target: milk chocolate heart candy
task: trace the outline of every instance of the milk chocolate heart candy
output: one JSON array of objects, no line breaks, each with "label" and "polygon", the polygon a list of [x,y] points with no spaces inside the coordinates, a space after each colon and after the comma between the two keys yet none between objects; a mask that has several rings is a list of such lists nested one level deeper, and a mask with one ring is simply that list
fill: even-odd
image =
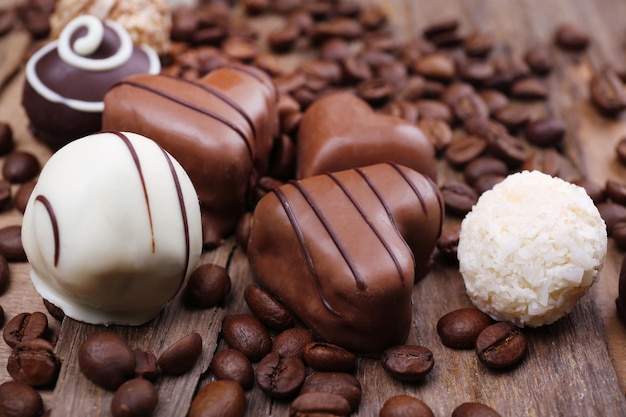
[{"label": "milk chocolate heart candy", "polygon": [[430,178],[408,168],[392,163],[385,163],[326,174],[287,183],[264,196],[256,206],[248,251],[251,268],[256,282],[274,295],[309,328],[320,337],[356,352],[375,354],[390,346],[403,343],[408,335],[412,314],[411,297],[414,281],[426,273],[435,244],[441,230],[443,215],[443,202],[437,187]]},{"label": "milk chocolate heart candy", "polygon": [[199,195],[203,216],[204,244],[209,247],[218,245],[224,236],[232,232],[238,219],[245,209],[250,187],[267,168],[271,146],[278,127],[277,92],[269,76],[257,69],[249,66],[231,65],[216,69],[197,82],[161,75],[146,75],[129,77],[110,90],[106,95],[103,122],[104,129],[132,131],[152,138],[177,159],[189,174]]},{"label": "milk chocolate heart candy", "polygon": [[301,121],[297,143],[297,178],[303,178],[327,172],[332,172],[389,161],[404,165],[428,176],[432,179],[436,180],[436,165],[434,148],[421,130],[411,123],[394,116],[374,113],[371,107],[364,101],[350,93],[341,92],[328,95],[318,100],[306,110]]}]

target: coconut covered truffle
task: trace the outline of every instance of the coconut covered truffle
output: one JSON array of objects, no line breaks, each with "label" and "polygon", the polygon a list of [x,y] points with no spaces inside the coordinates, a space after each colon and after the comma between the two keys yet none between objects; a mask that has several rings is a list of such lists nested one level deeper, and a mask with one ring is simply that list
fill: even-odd
[{"label": "coconut covered truffle", "polygon": [[520,326],[534,327],[552,323],[572,310],[576,303],[596,280],[607,250],[606,226],[593,202],[583,188],[537,171],[525,171],[511,175],[481,196],[470,213],[463,219],[458,249],[459,264],[468,296],[477,307],[497,320],[508,321]]}]

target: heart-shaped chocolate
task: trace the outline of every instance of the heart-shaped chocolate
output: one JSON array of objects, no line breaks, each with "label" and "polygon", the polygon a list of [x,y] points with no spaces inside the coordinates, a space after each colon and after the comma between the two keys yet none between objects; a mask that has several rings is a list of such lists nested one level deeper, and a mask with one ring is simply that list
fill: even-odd
[{"label": "heart-shaped chocolate", "polygon": [[400,118],[390,115],[375,113],[367,103],[351,93],[341,92],[327,95],[314,103],[305,111],[300,124],[297,145],[297,178],[304,178],[327,172],[332,172],[389,161],[411,168],[436,180],[436,164],[434,147],[418,127]]},{"label": "heart-shaped chocolate", "polygon": [[245,209],[251,186],[267,170],[271,147],[278,128],[277,93],[269,76],[254,67],[238,65],[229,65],[216,69],[197,82],[163,75],[144,75],[129,77],[111,89],[106,95],[103,122],[104,130],[123,130],[141,134],[154,140],[176,158],[188,173],[199,195],[203,218],[204,244],[209,247],[219,244],[224,236],[232,232],[237,221]]},{"label": "heart-shaped chocolate", "polygon": [[430,178],[411,169],[392,163],[383,163],[366,167],[325,174],[287,183],[264,196],[256,206],[248,250],[248,255],[254,278],[259,285],[275,296],[312,331],[321,338],[356,352],[375,354],[390,346],[403,343],[409,332],[412,314],[411,295],[415,279],[422,277],[427,271],[435,244],[441,230],[444,213],[442,198],[436,185]]}]

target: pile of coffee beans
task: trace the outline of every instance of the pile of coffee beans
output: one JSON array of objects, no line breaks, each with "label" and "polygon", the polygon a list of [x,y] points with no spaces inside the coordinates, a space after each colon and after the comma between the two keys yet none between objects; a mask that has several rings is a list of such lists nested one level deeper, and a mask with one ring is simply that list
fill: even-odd
[{"label": "pile of coffee beans", "polygon": [[5,35],[13,30],[21,22],[25,28],[34,39],[40,40],[46,38],[49,34],[51,29],[49,20],[56,7],[56,0],[29,0],[18,7],[0,8],[0,36]]}]

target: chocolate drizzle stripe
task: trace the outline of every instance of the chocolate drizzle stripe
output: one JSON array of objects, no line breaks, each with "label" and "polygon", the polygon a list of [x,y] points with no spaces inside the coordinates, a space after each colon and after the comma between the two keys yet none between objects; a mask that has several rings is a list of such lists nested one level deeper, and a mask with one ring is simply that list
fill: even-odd
[{"label": "chocolate drizzle stripe", "polygon": [[255,143],[258,139],[257,135],[256,128],[253,121],[240,105],[222,92],[208,85],[203,84],[195,81],[163,74],[162,76],[179,81],[181,81],[201,89],[215,96],[224,102],[231,107],[236,111],[245,119],[249,126],[252,132]]},{"label": "chocolate drizzle stripe", "polygon": [[253,159],[253,151],[248,139],[244,132],[241,131],[238,127],[228,120],[220,115],[209,110],[201,107],[182,99],[176,97],[166,92],[157,89],[150,86],[127,80],[123,80],[118,84],[124,84],[144,90],[188,108],[212,118],[227,126],[237,133],[242,139],[246,145],[250,158]]},{"label": "chocolate drizzle stripe", "polygon": [[190,235],[189,226],[186,208],[180,180],[170,157],[164,149],[159,146],[166,160],[172,176],[175,186],[182,218],[185,237],[185,249],[186,261],[181,281],[181,285],[187,274],[191,255],[190,252]]},{"label": "chocolate drizzle stripe", "polygon": [[261,83],[274,92],[275,100],[278,101],[279,97],[278,90],[266,79],[254,71],[248,68],[242,66],[231,64],[223,64],[218,67],[221,68],[226,68],[238,71],[246,74],[254,78]]},{"label": "chocolate drizzle stripe", "polygon": [[296,216],[290,204],[288,199],[284,193],[280,188],[276,187],[272,191],[276,196],[281,204],[292,226],[304,255],[308,266],[318,290],[318,293],[323,304],[330,312],[339,317],[342,317],[342,314],[335,310],[326,299],[323,293],[314,262],[306,244],[303,233]]},{"label": "chocolate drizzle stripe", "polygon": [[110,133],[114,134],[120,138],[124,143],[128,149],[131,155],[137,170],[142,186],[144,196],[146,204],[151,235],[152,252],[155,253],[155,240],[153,224],[150,201],[148,195],[147,188],[140,161],[136,151],[133,145],[130,140],[127,136],[120,132],[111,131],[105,133]]},{"label": "chocolate drizzle stripe", "polygon": [[57,267],[60,254],[60,241],[58,223],[55,212],[49,200],[43,195],[37,195],[34,201],[41,202],[44,206],[49,216],[53,231],[54,243],[54,266]]},{"label": "chocolate drizzle stripe", "polygon": [[418,199],[423,210],[425,214],[428,214],[428,209],[424,198],[421,193],[403,170],[396,164],[392,162],[386,162],[391,166],[400,174],[409,185],[414,192]]},{"label": "chocolate drizzle stripe", "polygon": [[354,261],[350,256],[346,248],[341,240],[330,224],[313,198],[307,190],[298,181],[290,180],[289,184],[293,185],[301,194],[305,199],[326,230],[331,239],[332,239],[347,265],[352,272],[355,280],[356,285],[359,290],[365,290],[366,286],[358,270]]}]

